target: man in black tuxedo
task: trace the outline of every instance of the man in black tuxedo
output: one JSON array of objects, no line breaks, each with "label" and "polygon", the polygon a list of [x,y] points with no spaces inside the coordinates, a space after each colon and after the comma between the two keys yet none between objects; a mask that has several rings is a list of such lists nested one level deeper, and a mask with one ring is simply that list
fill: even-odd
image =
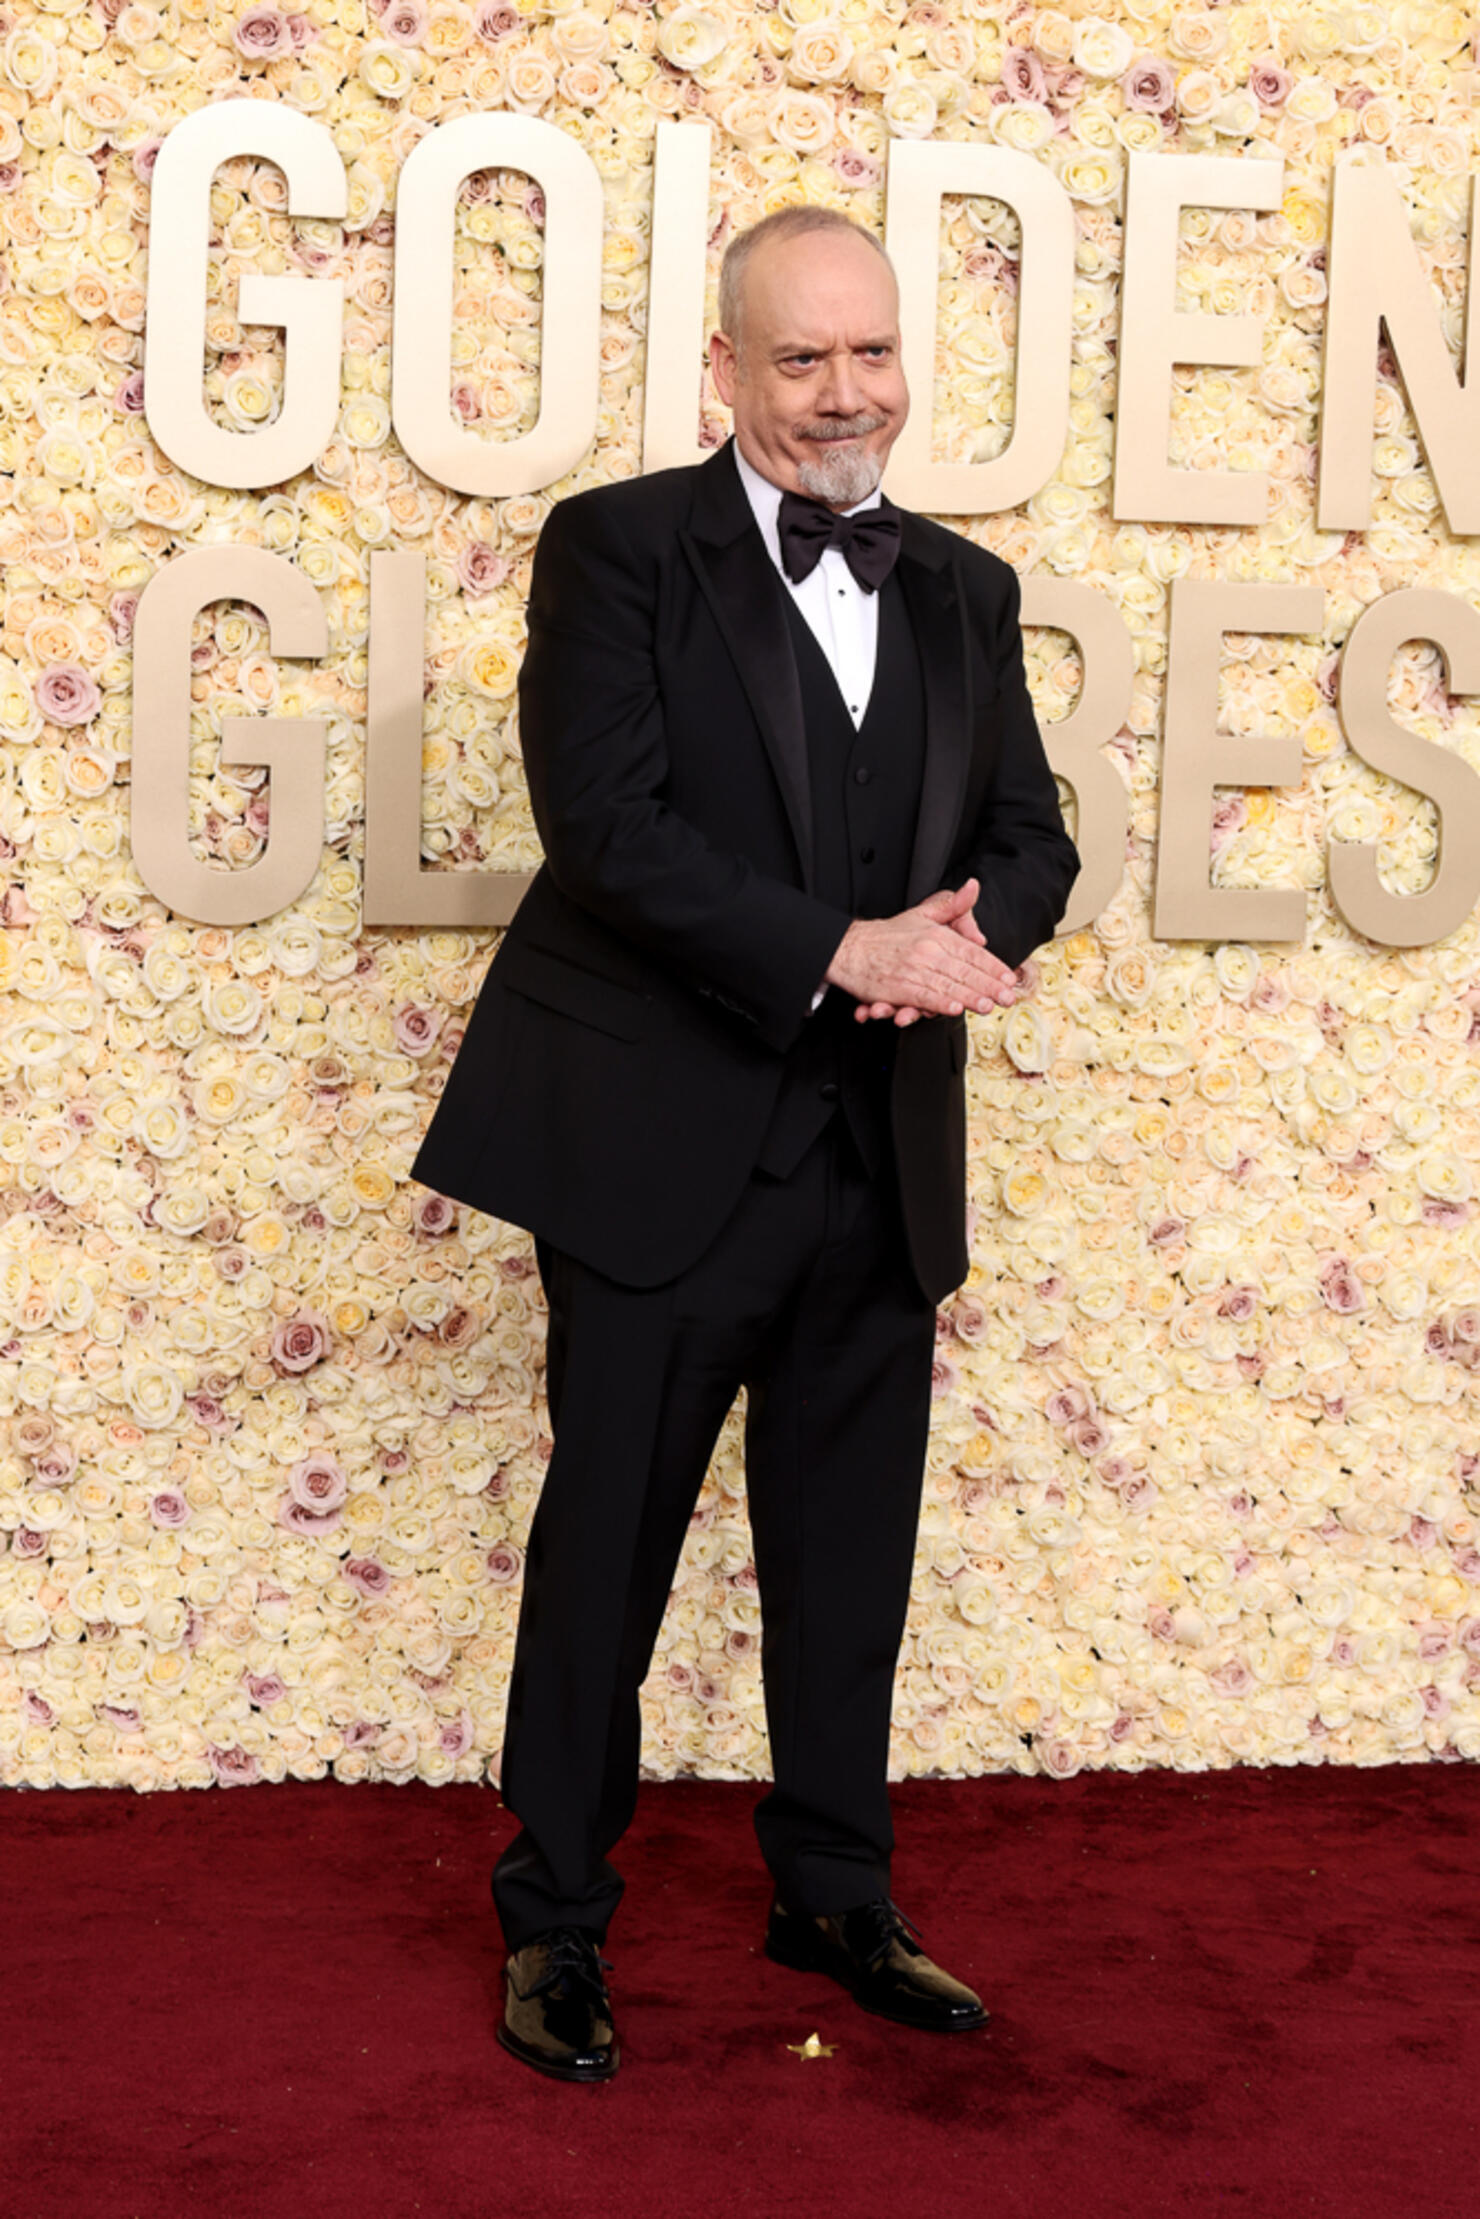
[{"label": "man in black tuxedo", "polygon": [[1012,1001],[1016,967],[1055,930],[1077,868],[1024,684],[1015,576],[994,556],[878,495],[879,476],[906,413],[893,268],[874,237],[832,210],[793,207],[741,234],[726,251],[710,362],[736,436],[705,463],[587,491],[556,505],[536,551],[520,697],[524,760],[546,859],[495,957],[414,1171],[425,1183],[532,1230],[549,1309],[547,1383],[555,1447],[529,1541],[501,1783],[523,1829],[494,1870],[493,1892],[509,1950],[502,2043],[531,2066],[567,2079],[609,2078],[619,2056],[599,1947],[624,1885],[609,1859],[635,1808],[641,1688],[709,1453],[739,1387],[747,1388],[746,1452],[774,1783],[754,1821],[775,1889],[765,1947],[780,1962],[831,1973],[868,2008],[913,2025],[955,2030],[984,2022],[981,2000],[926,1958],[890,1897],[887,1748],[894,1667],[905,1622],[927,1435],[936,1303],[965,1277],[965,1015]]}]

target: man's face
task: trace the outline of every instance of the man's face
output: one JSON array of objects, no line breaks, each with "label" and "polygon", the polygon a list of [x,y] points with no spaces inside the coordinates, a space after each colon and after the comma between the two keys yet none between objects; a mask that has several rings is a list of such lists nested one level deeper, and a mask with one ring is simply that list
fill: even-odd
[{"label": "man's face", "polygon": [[748,461],[782,489],[806,493],[837,509],[854,506],[878,485],[890,449],[906,419],[909,401],[900,361],[897,289],[888,262],[865,241],[842,232],[819,231],[763,244],[756,250],[743,275],[743,328],[740,334],[713,334],[710,363],[719,397],[732,409],[737,442]]}]

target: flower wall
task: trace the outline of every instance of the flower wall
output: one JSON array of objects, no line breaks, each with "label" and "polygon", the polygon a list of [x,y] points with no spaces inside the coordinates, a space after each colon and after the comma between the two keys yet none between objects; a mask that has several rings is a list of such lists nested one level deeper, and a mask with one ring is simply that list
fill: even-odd
[{"label": "flower wall", "polygon": [[[1433,866],[1433,810],[1347,751],[1331,703],[1336,650],[1365,604],[1402,584],[1477,595],[1476,549],[1447,535],[1392,362],[1378,364],[1373,528],[1320,534],[1313,499],[1331,162],[1362,147],[1394,164],[1457,347],[1478,92],[1468,11],[1441,5],[1015,5],[1006,0],[565,7],[559,0],[315,0],[300,14],[202,1],[0,0],[0,555],[7,566],[0,652],[0,1394],[0,1781],[146,1788],[284,1777],[479,1779],[496,1763],[526,1531],[546,1455],[541,1302],[528,1239],[413,1185],[406,1173],[490,954],[491,935],[360,928],[368,557],[404,545],[428,557],[425,855],[449,868],[526,868],[535,859],[513,700],[532,547],[552,497],[639,470],[648,227],[656,123],[702,116],[714,125],[710,282],[729,231],[790,200],[824,199],[880,226],[890,137],[979,139],[1033,153],[1072,194],[1078,231],[1072,436],[1057,477],[1021,511],[957,523],[1014,563],[1099,587],[1132,628],[1138,678],[1115,752],[1132,794],[1126,879],[1099,923],[1041,953],[1032,1000],[972,1032],[974,1271],[941,1314],[934,1433],[895,1723],[901,1772],[1480,1756],[1480,1269],[1472,1169],[1480,1158],[1480,979],[1474,923],[1435,947],[1394,954],[1353,938],[1324,891],[1328,837],[1377,838],[1388,886],[1421,888]],[[481,502],[419,477],[389,430],[391,251],[398,168],[431,124],[500,106],[547,119],[581,141],[606,192],[600,437],[583,468],[545,494]],[[247,430],[279,405],[281,339],[235,318],[236,280],[249,269],[344,276],[343,408],[315,470],[267,493],[221,492],[175,471],[144,429],[141,368],[150,166],[162,136],[205,98],[284,101],[328,126],[351,179],[348,223],[288,222],[278,172],[244,159],[217,175],[204,371],[216,420]],[[141,586],[176,553],[226,540],[288,555],[323,596],[332,652],[317,664],[276,663],[253,610],[222,603],[196,621],[191,822],[200,851],[239,868],[263,851],[263,774],[221,765],[220,717],[261,711],[328,718],[327,849],[308,895],[260,928],[202,928],[162,911],[128,856],[130,623]],[[1269,521],[1244,531],[1116,524],[1108,503],[1125,157],[1132,150],[1243,152],[1280,150],[1288,189],[1277,214],[1187,214],[1179,275],[1183,305],[1268,314],[1261,368],[1176,373],[1172,460],[1270,473]],[[1300,786],[1222,795],[1214,879],[1308,888],[1304,946],[1157,945],[1149,924],[1169,582],[1182,575],[1320,583],[1327,638],[1228,641],[1224,724],[1302,736]],[[763,1772],[758,1615],[733,1417],[692,1532],[645,1700],[651,1771]],[[500,170],[470,179],[461,204],[453,407],[493,437],[526,429],[537,409],[541,200],[526,178]],[[951,200],[943,228],[937,453],[990,455],[1010,425],[1017,229],[1001,207]],[[1451,695],[1436,652],[1410,647],[1393,675],[1397,713],[1480,764],[1474,704]],[[1079,672],[1063,635],[1033,631],[1029,667],[1045,719],[1071,705]]]}]

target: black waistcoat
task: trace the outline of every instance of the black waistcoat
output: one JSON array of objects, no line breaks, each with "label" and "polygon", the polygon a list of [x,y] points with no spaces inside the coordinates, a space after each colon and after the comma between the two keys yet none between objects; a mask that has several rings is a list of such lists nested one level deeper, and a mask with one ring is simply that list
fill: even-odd
[{"label": "black waistcoat", "polygon": [[[818,897],[860,919],[894,915],[905,907],[924,763],[924,694],[918,652],[897,571],[880,588],[876,668],[863,722],[856,728],[825,654],[789,591],[782,588],[800,683],[809,757],[813,824],[813,889]],[[888,1159],[889,1091],[897,1034],[888,1022],[857,1023],[851,997],[831,988],[790,1052],[779,1098],[757,1162],[775,1177],[788,1174],[833,1115],[843,1113],[870,1172]]]}]

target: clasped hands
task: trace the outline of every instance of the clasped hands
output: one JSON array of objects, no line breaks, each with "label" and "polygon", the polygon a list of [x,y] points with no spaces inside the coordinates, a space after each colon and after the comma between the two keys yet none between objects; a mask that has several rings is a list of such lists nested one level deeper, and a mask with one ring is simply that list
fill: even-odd
[{"label": "clasped hands", "polygon": [[913,1024],[923,1015],[957,1016],[970,1009],[985,1014],[996,1006],[1010,1007],[1017,997],[1017,974],[990,952],[973,912],[981,887],[974,877],[956,891],[943,891],[891,918],[853,921],[844,935],[826,975],[826,982],[853,996],[857,1021],[890,1019],[898,1026]]}]

